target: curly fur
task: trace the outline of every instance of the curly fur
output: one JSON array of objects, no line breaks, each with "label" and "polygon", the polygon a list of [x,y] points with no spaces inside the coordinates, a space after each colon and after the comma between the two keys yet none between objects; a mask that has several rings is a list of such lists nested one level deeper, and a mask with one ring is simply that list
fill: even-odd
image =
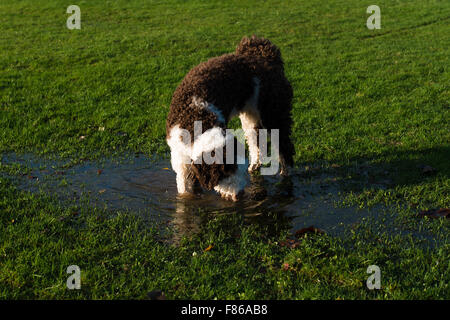
[{"label": "curly fur", "polygon": [[[172,129],[178,126],[188,131],[191,135],[191,143],[194,143],[194,121],[201,121],[203,132],[215,127],[226,129],[226,122],[234,115],[238,114],[243,122],[250,119],[251,129],[280,129],[280,151],[282,167],[293,165],[293,158],[294,148],[290,139],[292,121],[291,116],[292,88],[284,73],[284,66],[279,49],[268,40],[253,36],[250,38],[244,37],[237,47],[234,53],[219,56],[202,63],[190,70],[174,92],[166,124],[167,139],[174,145],[174,139],[171,135]],[[237,164],[196,164],[192,163],[183,170],[190,172],[189,177],[208,190],[219,189],[218,185],[234,174],[238,174]],[[224,147],[224,158],[226,152]]]}]

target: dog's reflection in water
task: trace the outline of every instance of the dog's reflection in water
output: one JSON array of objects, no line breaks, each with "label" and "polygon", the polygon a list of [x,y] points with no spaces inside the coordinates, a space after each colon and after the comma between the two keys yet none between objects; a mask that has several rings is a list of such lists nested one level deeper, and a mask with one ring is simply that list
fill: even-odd
[{"label": "dog's reflection in water", "polygon": [[[171,241],[173,245],[179,245],[183,237],[189,238],[198,233],[206,226],[208,221],[217,217],[227,215],[240,215],[237,221],[241,221],[243,225],[248,224],[256,225],[257,229],[265,236],[275,236],[284,230],[291,228],[294,216],[287,215],[285,207],[296,200],[292,195],[292,183],[288,177],[281,180],[274,188],[273,192],[268,193],[262,176],[256,176],[251,178],[251,184],[246,190],[244,198],[238,202],[231,202],[218,198],[213,194],[196,194],[178,195],[176,199],[176,209],[171,222],[173,233]],[[237,223],[234,219],[232,223]]]},{"label": "dog's reflection in water", "polygon": [[192,199],[187,198],[192,198],[196,195],[182,196],[178,196],[176,200],[176,211],[173,218],[172,222],[173,232],[172,243],[175,245],[179,245],[183,237],[190,237],[200,231],[200,226],[202,222],[202,217],[204,221],[204,215],[198,214],[198,207],[195,211],[195,207],[190,203]]}]

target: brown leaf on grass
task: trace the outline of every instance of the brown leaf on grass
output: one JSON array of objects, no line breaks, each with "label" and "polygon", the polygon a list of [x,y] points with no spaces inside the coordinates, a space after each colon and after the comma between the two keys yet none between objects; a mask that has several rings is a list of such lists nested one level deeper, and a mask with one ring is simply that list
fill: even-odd
[{"label": "brown leaf on grass", "polygon": [[212,243],[211,245],[209,245],[206,249],[205,247],[204,252],[207,252],[211,250],[214,246]]},{"label": "brown leaf on grass", "polygon": [[97,171],[97,175],[98,175],[102,174],[103,170],[99,169]]},{"label": "brown leaf on grass", "polygon": [[305,236],[308,233],[320,234],[324,234],[325,233],[324,230],[317,228],[313,226],[311,226],[309,227],[300,229],[295,232],[295,236],[298,238]]},{"label": "brown leaf on grass", "polygon": [[450,218],[450,209],[448,208],[441,208],[439,209],[425,210],[420,212],[418,215],[420,217],[426,217],[424,216],[431,218]]},{"label": "brown leaf on grass", "polygon": [[292,239],[288,239],[284,241],[281,241],[279,246],[286,247],[293,249],[297,248],[300,244],[300,242],[296,240]]},{"label": "brown leaf on grass", "polygon": [[164,292],[161,290],[154,290],[148,293],[147,294],[147,295],[150,300],[165,300],[166,298]]}]

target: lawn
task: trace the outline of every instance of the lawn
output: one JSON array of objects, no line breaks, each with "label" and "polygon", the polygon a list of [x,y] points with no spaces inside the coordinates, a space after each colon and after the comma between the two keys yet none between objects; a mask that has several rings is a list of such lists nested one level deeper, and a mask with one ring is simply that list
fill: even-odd
[{"label": "lawn", "polygon": [[[450,130],[450,1],[377,1],[381,11],[381,30],[368,30],[366,8],[374,3],[354,0],[312,1],[142,1],[76,1],[13,0],[0,2],[0,151],[2,155],[31,153],[46,159],[64,159],[73,165],[84,161],[135,153],[168,158],[168,147],[165,142],[165,121],[173,91],[189,69],[208,58],[233,51],[242,36],[254,34],[268,38],[280,48],[285,62],[286,73],[294,89],[292,138],[296,149],[295,161],[297,169],[312,168],[337,175],[342,186],[336,206],[368,208],[384,205],[393,219],[370,219],[350,228],[340,237],[324,234],[310,234],[295,241],[295,245],[282,245],[293,236],[291,230],[281,227],[274,234],[264,224],[250,223],[240,215],[212,216],[198,210],[203,222],[198,232],[173,246],[164,240],[170,232],[128,210],[114,212],[74,202],[61,203],[51,194],[31,192],[18,187],[18,179],[29,172],[29,167],[1,161],[0,167],[0,298],[103,299],[145,298],[150,290],[161,289],[169,299],[450,299],[450,227],[448,219],[416,218],[419,211],[450,207]],[[66,26],[67,8],[72,3],[81,8],[81,30],[69,30]],[[80,265],[81,271],[81,290],[68,290],[66,267],[72,264]],[[368,291],[366,284],[368,265],[380,266],[382,289]],[[416,237],[417,233],[427,233],[427,240]],[[378,182],[386,180],[386,187],[380,188]]]}]

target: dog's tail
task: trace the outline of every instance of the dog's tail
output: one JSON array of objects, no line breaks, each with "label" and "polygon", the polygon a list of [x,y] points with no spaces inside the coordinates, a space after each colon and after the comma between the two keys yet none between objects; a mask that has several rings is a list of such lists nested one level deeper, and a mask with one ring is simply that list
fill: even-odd
[{"label": "dog's tail", "polygon": [[254,35],[250,38],[244,36],[237,47],[235,52],[237,55],[260,56],[264,58],[271,64],[277,64],[283,67],[283,62],[281,57],[281,53],[279,49],[267,39],[263,38],[259,38]]}]

